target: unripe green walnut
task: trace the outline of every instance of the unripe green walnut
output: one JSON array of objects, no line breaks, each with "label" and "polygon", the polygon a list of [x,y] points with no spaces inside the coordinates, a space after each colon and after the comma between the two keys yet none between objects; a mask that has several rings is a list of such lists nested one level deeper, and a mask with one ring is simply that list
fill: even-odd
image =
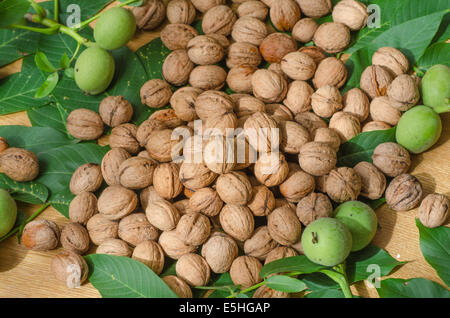
[{"label": "unripe green walnut", "polygon": [[450,68],[445,65],[435,65],[428,70],[423,78],[421,82],[421,87],[423,103],[429,107],[433,107],[435,111],[439,113],[444,112],[450,111],[450,85],[448,84],[450,81]]},{"label": "unripe green walnut", "polygon": [[115,65],[113,57],[105,50],[97,46],[93,46],[88,48],[81,53],[76,62],[75,67],[75,81],[78,87],[86,93],[92,95],[96,95],[101,93],[107,89],[113,78],[115,70]]},{"label": "unripe green walnut", "polygon": [[134,15],[127,9],[120,7],[115,7],[102,13],[98,19],[94,28],[94,37],[96,42],[103,48],[109,50],[117,49],[123,46],[133,38],[136,28],[136,20]]},{"label": "unripe green walnut", "polygon": [[0,189],[0,237],[6,235],[13,227],[15,223],[17,215],[17,206],[14,200],[6,190]]}]

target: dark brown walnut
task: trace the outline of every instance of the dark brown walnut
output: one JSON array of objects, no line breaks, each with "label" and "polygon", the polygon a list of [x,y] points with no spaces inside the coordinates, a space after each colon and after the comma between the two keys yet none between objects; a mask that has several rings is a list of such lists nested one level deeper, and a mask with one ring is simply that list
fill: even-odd
[{"label": "dark brown walnut", "polygon": [[180,168],[180,179],[183,184],[186,188],[194,190],[206,187],[213,183],[216,178],[217,178],[217,174],[211,171],[202,163],[191,163],[183,162]]},{"label": "dark brown walnut", "polygon": [[313,18],[318,18],[326,15],[331,12],[332,8],[332,4],[331,0],[296,0],[301,9],[302,12],[307,16]]},{"label": "dark brown walnut", "polygon": [[369,114],[369,107],[370,103],[368,97],[363,91],[358,88],[353,88],[345,93],[343,97],[343,104],[344,106],[343,111],[354,115],[358,118],[361,123],[366,120]]},{"label": "dark brown walnut", "polygon": [[311,97],[314,92],[313,88],[305,81],[294,81],[289,84],[287,93],[286,98],[283,102],[289,109],[294,115],[300,113],[309,111],[311,108]]},{"label": "dark brown walnut", "polygon": [[300,200],[297,205],[296,213],[301,223],[302,223],[306,226],[316,220],[320,218],[327,217],[332,217],[333,212],[333,208],[331,202],[327,196],[321,193],[312,192],[308,195]]},{"label": "dark brown walnut", "polygon": [[219,62],[223,59],[225,53],[224,49],[220,43],[215,39],[207,35],[200,35],[190,40],[187,46],[187,53],[189,57],[192,62],[198,65],[210,65],[215,64]]},{"label": "dark brown walnut", "polygon": [[243,42],[248,43],[259,46],[266,37],[268,33],[267,27],[265,23],[259,19],[248,16],[237,19],[232,29],[231,35],[234,41],[239,42]]},{"label": "dark brown walnut", "polygon": [[177,224],[176,231],[179,237],[185,244],[189,245],[198,246],[202,244],[207,240],[210,235],[211,231],[211,225],[210,221],[208,217],[200,213],[192,212],[182,216]]},{"label": "dark brown walnut", "polygon": [[404,148],[396,143],[392,142],[388,142],[380,144],[376,147],[372,156],[373,164],[379,169],[387,176],[391,177],[395,177],[405,173],[409,170],[411,163],[409,152]]},{"label": "dark brown walnut", "polygon": [[202,93],[201,89],[190,87],[184,87],[177,90],[172,96],[170,100],[170,103],[176,114],[179,119],[186,121],[192,121],[198,119],[197,114],[195,110],[195,105],[197,97]]},{"label": "dark brown walnut", "polygon": [[239,241],[244,241],[251,237],[254,230],[254,218],[252,214],[248,208],[244,206],[230,205],[226,204],[222,209],[219,215],[220,217],[220,223],[224,231],[235,239]]},{"label": "dark brown walnut", "polygon": [[293,248],[284,246],[279,246],[269,252],[265,260],[265,264],[267,264],[273,261],[289,257],[295,256],[299,255],[298,254]]},{"label": "dark brown walnut", "polygon": [[206,166],[212,171],[218,174],[223,174],[230,173],[236,166],[237,161],[236,158],[236,149],[234,145],[235,143],[233,138],[225,138],[224,136],[218,135],[209,141],[204,148],[203,153],[203,159]]},{"label": "dark brown walnut", "polygon": [[118,236],[118,223],[119,222],[107,219],[103,214],[98,213],[93,216],[89,220],[86,225],[91,241],[96,245],[100,245],[101,244],[108,239],[117,238]]},{"label": "dark brown walnut", "polygon": [[227,204],[240,205],[247,205],[252,196],[252,186],[245,173],[239,172],[229,172],[231,173],[226,173],[219,176],[216,182],[216,190],[221,199]]},{"label": "dark brown walnut", "polygon": [[435,193],[427,195],[421,203],[419,207],[418,213],[418,217],[422,224],[427,227],[431,228],[435,228],[441,226],[445,224],[448,218],[450,205],[449,200],[446,196],[442,194]]},{"label": "dark brown walnut", "polygon": [[149,223],[144,213],[133,213],[120,220],[118,228],[118,235],[120,239],[126,242],[132,246],[136,246],[144,241],[151,240],[157,240],[159,235],[158,229]]},{"label": "dark brown walnut", "polygon": [[356,172],[361,178],[362,186],[360,195],[369,199],[374,200],[378,199],[382,197],[386,188],[386,178],[382,172],[376,167],[372,164],[364,161],[359,163],[353,168]]},{"label": "dark brown walnut", "polygon": [[312,109],[314,113],[321,117],[330,118],[334,114],[339,111],[343,108],[342,97],[337,87],[333,86],[326,85],[319,88],[315,93],[311,95],[311,103]]},{"label": "dark brown walnut", "polygon": [[180,257],[176,264],[176,270],[177,276],[183,279],[188,284],[191,286],[205,286],[208,284],[210,277],[210,268],[206,260],[201,256],[197,254],[190,253],[184,255]]},{"label": "dark brown walnut", "polygon": [[163,163],[157,166],[153,174],[153,184],[155,189],[160,196],[165,199],[172,199],[178,196],[183,190],[183,186],[179,178],[179,166],[174,163]]},{"label": "dark brown walnut", "polygon": [[325,187],[328,195],[332,200],[339,203],[348,201],[352,200],[356,200],[360,193],[362,185],[361,178],[354,169],[347,167],[339,167],[341,168],[334,169],[330,172],[327,178]]},{"label": "dark brown walnut", "polygon": [[267,226],[261,226],[256,229],[251,237],[244,242],[244,254],[250,256],[255,257],[262,261],[266,259],[268,253],[280,245],[275,241],[274,241],[270,234]]},{"label": "dark brown walnut", "polygon": [[295,121],[301,125],[308,130],[311,136],[313,136],[316,130],[323,127],[325,128],[328,127],[328,126],[324,120],[312,112],[303,112],[295,115]]},{"label": "dark brown walnut", "polygon": [[315,20],[311,18],[303,18],[298,21],[294,26],[292,31],[292,35],[295,40],[303,43],[307,43],[311,41],[316,31],[319,26]]},{"label": "dark brown walnut", "polygon": [[166,16],[166,8],[162,0],[147,0],[144,6],[137,7],[133,7],[133,11],[132,11],[135,16],[136,20],[136,24],[139,29],[142,29],[147,31],[152,30],[160,26],[163,22]]},{"label": "dark brown walnut", "polygon": [[146,145],[146,149],[150,156],[154,159],[160,162],[170,162],[175,158],[179,156],[182,149],[180,149],[181,144],[180,143],[178,137],[174,136],[172,129],[163,129],[154,131],[150,134]]},{"label": "dark brown walnut", "polygon": [[389,98],[391,106],[401,111],[406,111],[418,103],[420,96],[419,89],[413,76],[405,74],[401,74],[395,78],[389,86],[387,91],[387,95]]},{"label": "dark brown walnut", "polygon": [[172,52],[168,55],[164,61],[162,68],[162,74],[164,78],[167,82],[176,86],[180,86],[184,85],[188,82],[189,76],[194,67],[193,63],[190,59],[186,50],[180,49]]},{"label": "dark brown walnut", "polygon": [[255,164],[254,169],[254,173],[257,180],[268,187],[271,187],[279,185],[287,178],[289,172],[289,168],[284,155],[280,152],[273,152],[261,154]]},{"label": "dark brown walnut", "polygon": [[0,154],[4,152],[9,146],[9,145],[6,140],[5,138],[1,137],[0,138]]},{"label": "dark brown walnut", "polygon": [[299,153],[299,163],[301,168],[306,172],[314,176],[320,176],[328,174],[335,166],[337,161],[336,151],[326,143],[318,142],[309,142],[302,146]]},{"label": "dark brown walnut", "polygon": [[297,50],[297,43],[292,37],[287,34],[283,33],[271,33],[263,40],[260,46],[260,50],[261,54],[266,61],[270,63],[279,63],[286,54],[293,52]]},{"label": "dark brown walnut", "polygon": [[63,251],[52,259],[50,267],[53,274],[57,280],[65,284],[69,288],[79,288],[86,280],[88,276],[89,269],[87,264],[83,257],[79,255],[69,251]]},{"label": "dark brown walnut", "polygon": [[338,151],[341,144],[341,141],[339,135],[334,129],[326,128],[318,128],[315,132],[313,136],[313,140],[316,142],[321,142],[326,143],[333,148],[336,152]]},{"label": "dark brown walnut", "polygon": [[25,182],[34,180],[38,176],[40,167],[39,162],[37,156],[33,152],[20,148],[9,147],[0,154],[0,167],[3,173],[12,179],[19,182]]},{"label": "dark brown walnut", "polygon": [[[266,112],[270,115],[277,121],[286,121],[286,120],[290,121],[294,120],[294,117],[292,113],[289,108],[282,104],[266,104]],[[287,100],[283,101],[286,102],[286,101]]]},{"label": "dark brown walnut", "polygon": [[210,237],[203,245],[201,250],[201,254],[205,259],[214,273],[223,273],[228,272],[234,260],[238,255],[238,246],[232,237],[228,235],[221,232],[214,232]]},{"label": "dark brown walnut", "polygon": [[109,186],[103,191],[98,200],[98,208],[99,212],[108,219],[113,220],[118,220],[131,213],[137,207],[138,201],[137,195],[134,191],[127,189],[121,186]]},{"label": "dark brown walnut", "polygon": [[234,94],[229,96],[234,100],[235,104],[234,110],[238,118],[243,117],[250,116],[257,112],[266,112],[266,105],[260,100],[248,94]]},{"label": "dark brown walnut", "polygon": [[189,210],[192,212],[196,212],[201,213],[209,217],[213,217],[218,215],[223,206],[223,202],[220,198],[216,191],[211,188],[207,187],[198,190],[193,194],[189,200]]},{"label": "dark brown walnut", "polygon": [[225,5],[217,5],[207,10],[203,18],[202,25],[203,32],[206,34],[214,33],[219,34],[226,36],[229,36],[236,21],[236,16],[230,7]]},{"label": "dark brown walnut", "polygon": [[334,57],[330,57],[322,59],[318,65],[313,79],[313,83],[316,88],[328,85],[335,86],[340,89],[345,83],[348,76],[348,72],[346,67],[342,61]]},{"label": "dark brown walnut", "polygon": [[361,89],[372,99],[379,96],[385,96],[387,92],[387,89],[393,79],[392,75],[387,69],[382,66],[378,65],[373,65],[366,68],[361,75],[360,84]]},{"label": "dark brown walnut", "polygon": [[76,222],[86,226],[87,221],[97,212],[97,198],[93,193],[89,192],[82,192],[74,198],[71,202],[69,206],[69,217],[72,222]]},{"label": "dark brown walnut", "polygon": [[78,223],[70,223],[65,225],[61,232],[60,240],[63,248],[74,253],[82,255],[88,251],[90,241],[88,232],[85,227]]},{"label": "dark brown walnut", "polygon": [[342,51],[349,45],[350,41],[350,32],[349,28],[345,25],[341,23],[331,22],[327,22],[320,25],[316,32],[315,32],[313,40],[316,45],[321,48],[328,53],[337,53]]},{"label": "dark brown walnut", "polygon": [[163,250],[159,244],[153,241],[144,241],[137,245],[134,250],[132,254],[132,258],[141,262],[150,268],[155,274],[159,275],[162,271],[164,267],[165,260],[164,258],[164,254]]},{"label": "dark brown walnut", "polygon": [[248,203],[248,207],[252,212],[256,216],[266,216],[272,212],[275,207],[275,198],[273,192],[267,187],[263,185],[254,186],[252,191],[253,193],[252,199]]},{"label": "dark brown walnut", "polygon": [[379,97],[375,97],[370,104],[370,114],[372,119],[376,121],[381,121],[393,126],[397,125],[397,124],[401,117],[402,113],[397,109],[393,107],[390,99],[386,96],[381,96]]},{"label": "dark brown walnut", "polygon": [[407,211],[418,207],[420,203],[422,198],[423,192],[422,186],[419,180],[414,176],[407,174],[401,174],[393,179],[390,183],[386,190],[386,202],[390,208],[396,211]]},{"label": "dark brown walnut", "polygon": [[112,129],[109,139],[109,144],[111,148],[122,148],[131,154],[137,154],[140,149],[140,145],[136,137],[137,131],[137,126],[128,122],[127,124],[123,124],[116,127]]},{"label": "dark brown walnut", "polygon": [[372,57],[372,64],[382,66],[389,70],[392,74],[392,75],[396,76],[407,73],[409,69],[409,61],[402,52],[395,48],[389,47],[382,47],[375,52]]},{"label": "dark brown walnut", "polygon": [[258,275],[262,267],[261,262],[257,258],[249,256],[238,256],[233,262],[230,269],[230,273],[231,279],[235,285],[239,285],[243,288],[248,288],[262,281],[262,278]]},{"label": "dark brown walnut", "polygon": [[270,18],[273,24],[278,31],[292,31],[296,23],[300,20],[301,16],[300,8],[297,3],[293,0],[278,0],[273,2],[270,6]]},{"label": "dark brown walnut", "polygon": [[252,297],[253,298],[290,298],[289,293],[275,290],[270,288],[265,285],[264,285],[256,289],[256,290]]},{"label": "dark brown walnut", "polygon": [[103,133],[104,128],[104,124],[100,115],[93,111],[88,109],[83,108],[79,108],[71,112],[67,118],[67,122],[66,126],[69,134],[78,139],[83,140],[94,140],[99,138]]},{"label": "dark brown walnut", "polygon": [[233,67],[229,71],[227,77],[227,83],[230,88],[234,91],[238,93],[252,93],[252,88],[251,79],[253,74],[257,69],[256,67],[248,65],[241,65]]},{"label": "dark brown walnut", "polygon": [[361,132],[361,128],[359,120],[355,115],[341,111],[334,114],[331,118],[329,124],[329,128],[336,130],[340,137],[342,143],[343,143],[351,139],[357,135]]},{"label": "dark brown walnut", "polygon": [[314,177],[300,170],[296,171],[291,170],[283,183],[279,187],[280,192],[283,197],[290,202],[299,202],[302,198],[306,196],[314,190],[315,186],[315,182]]},{"label": "dark brown walnut", "polygon": [[300,152],[300,148],[305,144],[311,140],[310,134],[304,127],[297,123],[293,121],[282,121],[279,126],[280,126],[280,133],[282,137],[281,140],[281,148],[285,153],[292,154],[297,154]]},{"label": "dark brown walnut", "polygon": [[258,48],[258,47],[252,44],[243,42],[236,42],[231,44],[227,51],[227,55],[226,64],[228,68],[231,68],[242,65],[248,65],[253,67],[257,67],[262,62],[262,57]]},{"label": "dark brown walnut", "polygon": [[150,201],[148,204],[145,212],[148,220],[152,225],[160,230],[165,231],[170,231],[176,227],[180,218],[180,215],[177,209],[169,201],[163,200],[157,200],[155,201]]},{"label": "dark brown walnut", "polygon": [[195,110],[199,118],[205,121],[210,117],[221,115],[232,112],[235,106],[234,102],[230,96],[224,92],[210,90],[202,93],[198,96],[195,102]]},{"label": "dark brown walnut", "polygon": [[288,246],[296,243],[300,240],[301,234],[301,224],[299,220],[296,215],[294,210],[286,206],[284,207],[277,208],[268,215],[267,220],[267,224],[270,235],[273,239],[282,245]]},{"label": "dark brown walnut", "polygon": [[332,15],[333,21],[344,24],[348,27],[353,31],[359,30],[365,27],[367,23],[368,18],[367,7],[362,3],[358,1],[352,0],[345,0],[339,2],[333,9]]},{"label": "dark brown walnut", "polygon": [[266,103],[278,103],[282,101],[286,96],[288,87],[286,79],[283,76],[276,72],[263,69],[259,69],[253,74],[252,78],[252,82],[253,92],[254,96],[260,99]]},{"label": "dark brown walnut", "polygon": [[99,107],[99,112],[102,119],[105,124],[111,127],[115,127],[121,124],[126,123],[130,121],[133,115],[133,108],[131,104],[120,95],[118,96],[109,96],[103,99]]},{"label": "dark brown walnut", "polygon": [[120,165],[119,170],[119,180],[121,185],[126,188],[135,190],[142,189],[151,185],[152,184],[154,169],[155,171],[155,164],[150,160],[143,157],[133,157],[126,160]]},{"label": "dark brown walnut", "polygon": [[24,228],[20,239],[20,243],[26,248],[31,250],[40,251],[46,251],[51,250],[56,248],[58,244],[60,236],[60,231],[56,223],[52,221],[47,220],[43,219],[39,219],[30,222],[26,224]]},{"label": "dark brown walnut", "polygon": [[316,69],[316,65],[313,59],[308,55],[304,53],[296,51],[286,54],[281,60],[281,69],[290,79],[295,80],[300,80],[304,81],[308,80],[312,78],[314,74]]},{"label": "dark brown walnut", "polygon": [[108,239],[98,246],[96,250],[96,254],[104,254],[116,256],[120,256],[129,257],[132,255],[132,251],[128,244],[125,242],[119,239]]},{"label": "dark brown walnut", "polygon": [[369,121],[371,122],[367,122],[362,128],[362,132],[374,131],[379,130],[387,130],[393,127],[390,126],[390,125],[384,122],[380,121]]},{"label": "dark brown walnut", "polygon": [[151,108],[159,108],[167,105],[172,95],[172,91],[171,91],[170,86],[166,81],[159,79],[153,79],[148,81],[141,87],[140,92],[141,102]]},{"label": "dark brown walnut", "polygon": [[237,14],[239,18],[241,17],[248,16],[259,19],[259,20],[264,21],[265,21],[269,12],[269,9],[267,5],[260,1],[246,1],[241,3],[237,9]]},{"label": "dark brown walnut", "polygon": [[175,230],[167,231],[162,232],[159,238],[159,243],[162,248],[167,256],[173,259],[179,259],[182,255],[193,252],[197,249],[195,246],[186,245],[179,237]]},{"label": "dark brown walnut", "polygon": [[[305,53],[306,54],[313,58],[314,62],[315,60],[316,65],[319,65],[321,61],[322,61],[327,58],[327,57],[322,49],[316,46],[304,46],[299,49],[299,52]],[[316,71],[317,73],[317,68]]]},{"label": "dark brown walnut", "polygon": [[103,157],[101,165],[101,169],[102,175],[105,181],[109,185],[120,185],[120,178],[119,169],[121,164],[125,161],[131,157],[131,156],[125,149],[121,148],[113,148]]},{"label": "dark brown walnut", "polygon": [[166,13],[168,21],[172,24],[178,23],[185,24],[192,24],[196,17],[196,10],[194,6],[190,0],[171,0],[167,5]]},{"label": "dark brown walnut", "polygon": [[249,143],[253,148],[259,152],[269,152],[279,148],[280,140],[281,137],[278,129],[278,125],[276,121],[269,115],[265,113],[261,112],[255,112],[245,121],[244,126],[244,130],[245,136]]},{"label": "dark brown walnut", "polygon": [[226,80],[227,74],[225,70],[221,67],[216,65],[201,65],[203,66],[198,66],[193,69],[190,75],[189,80],[189,84],[194,87],[205,90],[220,90],[224,85]]},{"label": "dark brown walnut", "polygon": [[192,298],[192,293],[191,289],[187,283],[185,281],[178,277],[174,275],[170,275],[162,277],[162,279],[175,294],[180,298]]},{"label": "dark brown walnut", "polygon": [[186,49],[188,42],[193,38],[199,34],[192,26],[185,24],[167,24],[161,31],[160,36],[162,41],[166,47],[170,50]]},{"label": "dark brown walnut", "polygon": [[70,183],[70,190],[73,194],[77,195],[83,192],[93,192],[97,191],[100,187],[103,181],[102,173],[101,172],[101,168],[98,164],[90,163],[86,163],[76,169],[71,178]]}]

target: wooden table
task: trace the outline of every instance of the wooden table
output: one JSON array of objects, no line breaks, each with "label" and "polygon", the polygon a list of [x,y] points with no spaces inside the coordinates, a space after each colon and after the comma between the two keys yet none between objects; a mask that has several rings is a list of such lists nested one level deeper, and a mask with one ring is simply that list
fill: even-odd
[{"label": "wooden table", "polygon": [[[52,275],[49,268],[51,257],[58,253],[59,249],[47,252],[39,252],[29,251],[18,244],[16,237],[12,237],[0,244],[0,297],[100,297],[98,292],[89,282],[78,289],[68,289],[56,280]],[[378,231],[373,242],[376,245],[387,250],[391,255],[399,260],[408,262],[393,273],[389,277],[401,278],[405,279],[419,277],[430,279],[443,284],[432,267],[427,264],[420,251],[418,230],[415,225],[416,210],[405,212],[394,212],[385,205],[376,211],[381,227]],[[441,116],[443,123],[443,131],[441,139],[431,150],[423,154],[412,156],[412,167],[410,172],[422,182],[425,194],[436,192],[450,195],[450,112]],[[20,125],[31,126],[26,113],[22,112],[15,114],[0,116],[0,125]],[[159,29],[154,32],[147,32],[138,34],[133,41],[128,44],[129,48],[135,50],[159,35]],[[362,282],[352,286],[353,292],[364,297],[377,297],[377,291]],[[49,206],[40,217],[55,221],[59,226],[69,221],[54,209]],[[21,62],[17,62],[0,69],[0,79],[20,70]],[[39,207],[30,205],[19,203],[19,209],[30,215]]]}]

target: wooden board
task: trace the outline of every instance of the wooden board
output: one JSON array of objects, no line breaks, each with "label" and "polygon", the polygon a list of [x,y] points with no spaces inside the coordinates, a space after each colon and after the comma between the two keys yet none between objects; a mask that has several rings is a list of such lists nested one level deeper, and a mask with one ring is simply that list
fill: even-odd
[{"label": "wooden board", "polygon": [[[39,252],[29,251],[18,244],[16,237],[12,237],[0,244],[0,297],[100,297],[99,293],[92,285],[88,283],[77,289],[68,289],[56,280],[52,275],[49,268],[50,260],[60,249],[48,252]],[[402,278],[406,279],[420,277],[430,279],[442,284],[434,269],[427,264],[420,251],[418,230],[415,225],[416,210],[405,212],[394,212],[385,205],[377,210],[380,226],[373,243],[378,246],[387,250],[391,255],[399,260],[408,262],[388,277]],[[450,158],[450,112],[441,116],[443,123],[443,131],[441,139],[431,150],[423,154],[412,156],[412,167],[410,172],[422,182],[425,194],[436,192],[450,195],[450,166],[448,162]],[[0,125],[31,125],[25,112],[0,116]],[[130,49],[135,50],[159,35],[159,30],[152,32],[139,33],[132,42],[128,45]],[[353,292],[364,297],[377,297],[376,290],[368,286],[364,281],[352,287]],[[52,220],[61,226],[69,221],[50,206],[40,217]],[[0,79],[20,70],[21,63],[17,62],[0,69]],[[20,203],[18,208],[30,216],[39,207]]]}]

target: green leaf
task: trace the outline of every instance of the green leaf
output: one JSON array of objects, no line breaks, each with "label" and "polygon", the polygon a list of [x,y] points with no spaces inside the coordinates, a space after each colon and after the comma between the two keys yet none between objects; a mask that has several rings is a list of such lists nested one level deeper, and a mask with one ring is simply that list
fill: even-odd
[{"label": "green leaf", "polygon": [[162,66],[165,59],[171,52],[162,42],[160,38],[156,38],[147,44],[136,51],[136,53],[150,79],[163,79],[162,72]]},{"label": "green leaf", "polygon": [[64,52],[61,58],[60,63],[60,68],[65,69],[69,68],[70,66],[70,59],[67,54],[68,53]]},{"label": "green leaf", "polygon": [[69,189],[66,189],[62,191],[52,195],[47,202],[51,204],[51,206],[54,208],[60,213],[67,218],[69,218],[69,207],[70,203],[74,197],[74,196],[70,191]]},{"label": "green leaf", "polygon": [[46,55],[42,52],[36,52],[35,57],[35,61],[36,65],[40,70],[50,73],[55,71],[56,69],[48,59]]},{"label": "green leaf", "polygon": [[220,275],[218,279],[212,284],[211,283],[211,287],[215,287],[219,288],[224,287],[228,287],[225,289],[217,289],[207,297],[210,298],[225,298],[229,296],[234,292],[235,293],[239,291],[240,287],[239,286],[235,286],[233,282],[229,273],[230,272],[226,272],[226,273]]},{"label": "green leaf", "polygon": [[0,2],[0,29],[8,26],[19,21],[27,12],[30,6],[30,2],[22,0],[4,0]]},{"label": "green leaf", "polygon": [[30,121],[33,127],[39,126],[40,127],[51,127],[61,132],[66,135],[70,139],[74,139],[68,132],[66,128],[66,120],[69,114],[68,110],[59,104],[51,104],[32,108],[27,110],[27,114]]},{"label": "green leaf", "polygon": [[426,71],[432,66],[438,64],[442,64],[450,66],[450,43],[440,42],[441,43],[436,43],[428,47],[424,54],[417,63],[418,67],[422,70]]},{"label": "green leaf", "polygon": [[64,75],[71,79],[74,79],[74,68],[67,68],[66,70],[65,68]]},{"label": "green leaf", "polygon": [[416,218],[416,226],[418,227],[420,236],[420,247],[423,255],[427,262],[435,269],[439,276],[447,286],[450,286],[450,270],[449,266],[450,262],[450,229],[444,226],[436,228],[427,228]]},{"label": "green leaf", "polygon": [[362,197],[359,197],[358,200],[367,204],[374,210],[375,210],[381,206],[385,203],[386,203],[386,198],[384,197],[381,198],[376,200],[370,200],[366,198]]},{"label": "green leaf", "polygon": [[47,187],[42,184],[35,182],[17,182],[13,180],[4,174],[2,172],[0,175],[0,188],[11,191],[11,195],[15,200],[32,204],[38,204],[45,203],[48,197],[49,193]]},{"label": "green leaf", "polygon": [[355,87],[360,87],[360,79],[363,72],[367,66],[371,65],[371,56],[366,48],[361,48],[361,49],[353,53],[350,57],[345,63],[346,67],[348,71],[348,79],[345,85],[342,90],[342,94],[349,90]]},{"label": "green leaf", "polygon": [[401,279],[395,279],[391,278],[391,279],[382,280],[380,288],[377,290],[380,297],[383,298],[450,298],[450,292],[440,285],[432,281],[422,278],[415,278],[407,280]]},{"label": "green leaf", "polygon": [[260,277],[264,278],[272,274],[287,272],[300,272],[305,274],[315,272],[321,269],[328,268],[325,266],[319,265],[310,261],[305,255],[300,255],[277,260],[264,265],[260,272]]},{"label": "green leaf", "polygon": [[12,29],[0,29],[0,67],[1,67],[23,57],[27,54],[36,52],[38,37],[35,32],[30,31],[26,30]]},{"label": "green leaf", "polygon": [[92,254],[85,257],[89,267],[89,280],[92,284],[100,293],[105,298],[177,298],[176,294],[165,284],[163,280],[156,275],[152,270],[142,263],[136,260],[126,257],[97,254]]},{"label": "green leaf", "polygon": [[345,298],[345,297],[342,291],[338,289],[323,289],[321,290],[313,291],[309,293],[304,297],[308,298]]},{"label": "green leaf", "polygon": [[290,277],[282,275],[275,275],[277,276],[272,276],[267,279],[266,282],[267,287],[268,287],[275,290],[289,293],[293,293],[300,292],[306,289],[307,288],[305,284],[300,280]]},{"label": "green leaf", "polygon": [[372,155],[374,150],[379,144],[387,142],[395,142],[395,128],[392,128],[388,130],[381,130],[361,133],[345,143],[341,145],[338,154],[338,166],[344,166],[353,167],[358,163],[362,161],[372,162]]},{"label": "green leaf", "polygon": [[59,78],[58,72],[54,72],[49,75],[45,81],[38,90],[35,95],[35,98],[39,98],[38,99],[46,97],[54,90],[58,82]]}]

